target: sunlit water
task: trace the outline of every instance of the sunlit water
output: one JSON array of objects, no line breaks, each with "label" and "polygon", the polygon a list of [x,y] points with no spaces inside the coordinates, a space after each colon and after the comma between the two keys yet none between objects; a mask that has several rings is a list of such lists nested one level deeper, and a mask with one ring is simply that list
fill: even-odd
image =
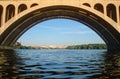
[{"label": "sunlit water", "polygon": [[17,49],[14,51],[1,51],[0,54],[0,79],[120,79],[120,55],[119,53],[113,54],[106,52],[106,50],[42,50],[24,49]]}]

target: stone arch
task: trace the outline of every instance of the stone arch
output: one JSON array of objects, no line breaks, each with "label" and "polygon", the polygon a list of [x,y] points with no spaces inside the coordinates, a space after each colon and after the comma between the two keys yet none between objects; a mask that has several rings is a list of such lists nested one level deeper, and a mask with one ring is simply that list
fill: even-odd
[{"label": "stone arch", "polygon": [[90,7],[92,6],[88,3],[83,3],[83,5]]},{"label": "stone arch", "polygon": [[33,7],[38,5],[39,4],[35,3],[30,6],[31,7]]},{"label": "stone arch", "polygon": [[19,5],[18,9],[18,13],[19,13],[27,9],[27,5],[23,4]]},{"label": "stone arch", "polygon": [[3,12],[3,8],[0,4],[0,28],[2,24],[2,18]]},{"label": "stone arch", "polygon": [[[58,18],[65,18],[75,20],[82,23],[86,25],[95,31],[105,42],[108,47],[108,50],[111,51],[120,51],[120,35],[118,31],[110,24],[102,18],[92,12],[89,11],[79,7],[67,6],[48,6],[50,7],[46,7],[35,9],[37,10],[32,11],[21,17],[9,26],[0,36],[1,40],[0,38],[0,45],[3,46],[10,46],[14,45],[14,44],[20,36],[30,28],[34,26],[36,24],[49,19]],[[78,11],[82,11],[87,13],[85,14],[81,12]]]},{"label": "stone arch", "polygon": [[102,4],[98,3],[96,5],[95,3],[94,9],[95,9],[103,13],[104,13],[104,8]]},{"label": "stone arch", "polygon": [[107,16],[114,20],[116,23],[117,21],[117,17],[116,6],[113,4],[108,4],[107,7]]},{"label": "stone arch", "polygon": [[7,6],[6,11],[6,19],[5,20],[6,22],[13,17],[14,17],[15,13],[15,6],[11,4]]}]

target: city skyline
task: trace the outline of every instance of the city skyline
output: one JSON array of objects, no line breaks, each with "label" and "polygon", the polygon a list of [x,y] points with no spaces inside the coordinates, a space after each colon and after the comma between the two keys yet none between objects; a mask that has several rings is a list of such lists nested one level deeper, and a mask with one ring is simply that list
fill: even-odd
[{"label": "city skyline", "polygon": [[99,35],[87,26],[79,22],[73,20],[67,19],[49,19],[51,20],[47,20],[37,24],[31,28],[21,36],[17,41],[22,43],[22,45],[29,46],[49,46],[51,45],[56,46],[73,45],[89,44],[104,43],[104,41],[99,37],[101,36],[97,36]]}]

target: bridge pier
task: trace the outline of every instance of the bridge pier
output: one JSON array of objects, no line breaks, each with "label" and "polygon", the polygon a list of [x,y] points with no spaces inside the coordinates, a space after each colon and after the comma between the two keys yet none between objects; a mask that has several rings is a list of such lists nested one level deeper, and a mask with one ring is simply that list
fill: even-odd
[{"label": "bridge pier", "polygon": [[120,44],[116,44],[118,45],[115,44],[113,45],[108,45],[108,52],[117,52],[118,53],[119,52],[120,54]]}]

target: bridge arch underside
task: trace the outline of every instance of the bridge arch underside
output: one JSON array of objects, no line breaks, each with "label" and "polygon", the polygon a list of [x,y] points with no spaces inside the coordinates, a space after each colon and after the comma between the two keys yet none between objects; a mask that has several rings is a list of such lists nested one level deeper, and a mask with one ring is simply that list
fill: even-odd
[{"label": "bridge arch underside", "polygon": [[35,10],[36,11],[33,11],[26,15],[22,17],[12,24],[9,28],[4,31],[0,37],[1,38],[0,41],[0,45],[3,46],[12,46],[17,40],[20,36],[30,28],[36,24],[43,21],[54,18],[66,18],[70,19],[75,20],[82,23],[86,25],[95,31],[105,42],[108,48],[108,51],[120,51],[120,36],[119,32],[118,32],[108,23],[104,20],[98,16],[94,14],[93,13],[88,11],[81,8],[74,7],[68,6],[50,6],[52,7],[47,7]]}]

